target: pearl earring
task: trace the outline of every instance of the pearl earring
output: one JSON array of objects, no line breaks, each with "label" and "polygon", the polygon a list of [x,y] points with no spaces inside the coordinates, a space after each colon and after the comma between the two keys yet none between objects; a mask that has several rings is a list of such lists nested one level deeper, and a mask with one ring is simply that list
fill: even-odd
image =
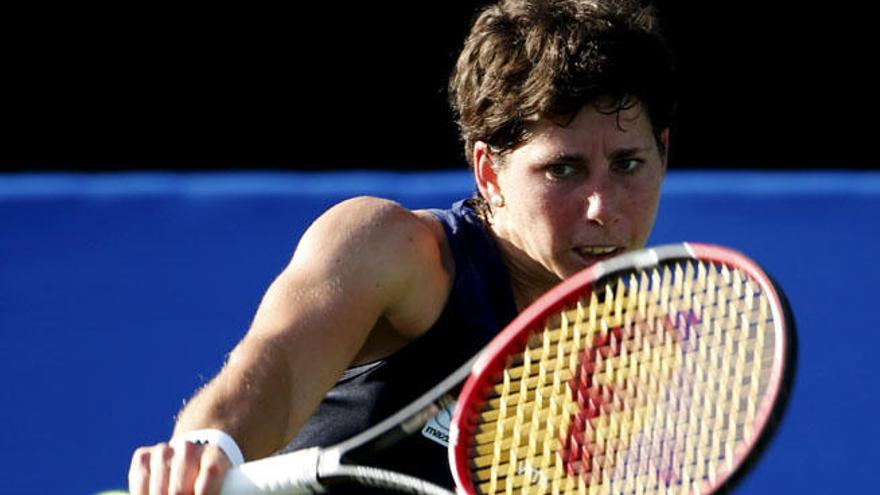
[{"label": "pearl earring", "polygon": [[504,198],[500,195],[493,194],[490,198],[490,204],[494,207],[499,208],[504,206]]}]

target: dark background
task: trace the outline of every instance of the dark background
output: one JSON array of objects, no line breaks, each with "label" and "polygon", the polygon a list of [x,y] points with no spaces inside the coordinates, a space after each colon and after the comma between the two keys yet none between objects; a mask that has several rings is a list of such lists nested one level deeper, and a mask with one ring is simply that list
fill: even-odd
[{"label": "dark background", "polygon": [[[149,169],[154,170],[378,168],[405,169],[465,167],[444,94],[446,79],[477,5],[485,3],[472,0],[456,2],[369,2],[298,4],[288,11],[251,6],[195,10],[132,8],[88,11],[72,9],[6,13],[0,22],[0,169],[8,171]],[[657,0],[669,41],[678,54],[683,83],[679,117],[671,149],[674,168],[799,169],[880,169],[872,137],[877,112],[876,37],[872,14],[840,2],[813,7],[795,1],[731,2]]]}]

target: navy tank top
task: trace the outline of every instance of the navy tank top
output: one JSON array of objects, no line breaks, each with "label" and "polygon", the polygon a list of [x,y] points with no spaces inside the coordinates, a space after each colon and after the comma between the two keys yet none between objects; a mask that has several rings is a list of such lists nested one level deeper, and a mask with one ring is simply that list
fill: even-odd
[{"label": "navy tank top", "polygon": [[[430,210],[443,225],[454,262],[454,277],[449,297],[439,318],[425,334],[387,358],[347,369],[313,414],[284,452],[314,446],[329,446],[359,433],[405,406],[438,383],[487,344],[517,313],[509,276],[496,243],[473,209],[463,200],[446,210]],[[448,419],[438,416],[423,429],[382,452],[366,463],[412,475],[452,488],[453,482],[449,471],[444,428],[448,428]],[[362,488],[350,490],[355,493],[368,493]],[[332,493],[346,493],[345,488]]]}]

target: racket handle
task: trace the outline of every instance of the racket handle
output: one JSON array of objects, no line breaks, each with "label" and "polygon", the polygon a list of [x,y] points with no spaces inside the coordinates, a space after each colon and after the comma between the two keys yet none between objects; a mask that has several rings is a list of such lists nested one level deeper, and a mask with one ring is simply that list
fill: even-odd
[{"label": "racket handle", "polygon": [[245,463],[231,469],[226,476],[220,494],[225,495],[288,495],[311,494],[324,491],[322,487],[317,480],[317,470],[318,462],[321,452],[319,448],[310,448]]}]

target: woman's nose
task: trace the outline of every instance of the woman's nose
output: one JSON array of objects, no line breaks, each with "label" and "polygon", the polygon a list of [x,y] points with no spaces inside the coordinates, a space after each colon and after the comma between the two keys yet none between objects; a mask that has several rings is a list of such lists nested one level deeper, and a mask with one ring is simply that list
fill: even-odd
[{"label": "woman's nose", "polygon": [[600,225],[605,225],[606,206],[603,197],[598,192],[594,191],[587,198],[587,220]]}]

